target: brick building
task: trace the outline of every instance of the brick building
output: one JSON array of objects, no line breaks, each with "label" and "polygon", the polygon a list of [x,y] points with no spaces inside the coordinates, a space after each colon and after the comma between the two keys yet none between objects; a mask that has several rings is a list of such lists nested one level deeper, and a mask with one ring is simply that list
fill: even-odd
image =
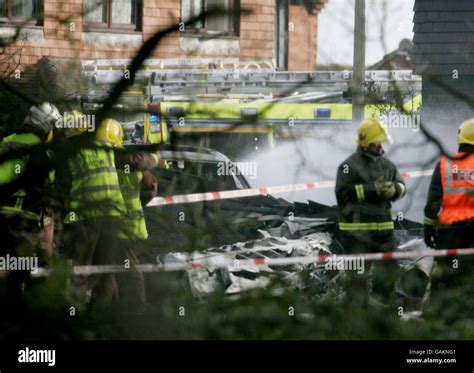
[{"label": "brick building", "polygon": [[[21,53],[12,54],[22,68],[36,64],[40,58],[63,61],[106,58],[130,58],[140,45],[157,31],[197,14],[205,7],[220,6],[230,8],[251,10],[251,14],[238,14],[209,18],[198,24],[171,35],[161,42],[152,57],[157,58],[236,57],[243,61],[258,60],[275,61],[279,68],[293,70],[314,70],[316,66],[317,15],[328,0],[120,0],[2,0],[4,7],[0,9],[0,37],[7,37],[15,34],[15,26],[24,21],[29,20],[21,32]],[[5,53],[1,63],[5,63]]]}]

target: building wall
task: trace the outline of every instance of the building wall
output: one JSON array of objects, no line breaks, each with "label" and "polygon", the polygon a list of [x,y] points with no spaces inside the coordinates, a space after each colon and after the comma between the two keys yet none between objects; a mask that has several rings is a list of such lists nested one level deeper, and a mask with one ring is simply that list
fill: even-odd
[{"label": "building wall", "polygon": [[[143,11],[143,29],[141,33],[84,32],[82,21],[83,0],[44,0],[45,18],[44,27],[33,27],[26,30],[28,36],[19,61],[22,67],[34,64],[42,57],[63,60],[76,60],[106,58],[130,58],[141,44],[157,31],[179,22],[181,13],[181,0],[145,0]],[[240,37],[231,37],[219,39],[206,40],[187,33],[175,33],[165,38],[151,56],[157,58],[196,57],[237,57],[243,60],[263,60],[270,61],[274,58],[275,10],[275,0],[241,0],[241,7],[252,10],[252,14],[240,16]],[[309,13],[304,5],[290,5],[289,23],[295,30],[289,32],[289,70],[313,70],[316,66],[316,37],[317,15]],[[0,25],[0,34],[5,35],[13,30]],[[58,21],[69,18],[66,22]]]},{"label": "building wall", "polygon": [[295,71],[307,71],[316,69],[317,25],[317,16],[309,13],[306,7],[297,5],[289,5],[289,30],[288,34],[289,38],[288,57],[288,69]]},{"label": "building wall", "polygon": [[415,4],[414,29],[414,72],[423,76],[423,100],[422,115],[427,119],[442,120],[456,128],[464,120],[474,115],[474,111],[471,104],[474,99],[472,87],[474,83],[474,65],[473,61],[474,41],[472,29],[474,13],[474,2],[470,0],[440,0],[436,1],[416,0]]}]

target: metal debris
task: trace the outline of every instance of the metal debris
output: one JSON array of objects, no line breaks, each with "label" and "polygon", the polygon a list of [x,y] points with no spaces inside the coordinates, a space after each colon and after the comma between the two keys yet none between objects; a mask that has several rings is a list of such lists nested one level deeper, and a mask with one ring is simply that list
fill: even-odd
[{"label": "metal debris", "polygon": [[[189,253],[169,253],[159,259],[164,263],[191,261],[198,261],[204,263],[203,267],[187,269],[187,275],[193,296],[200,297],[205,296],[219,290],[228,295],[232,295],[252,289],[266,287],[276,278],[280,279],[287,287],[306,291],[323,298],[329,297],[339,299],[344,295],[338,283],[344,272],[339,270],[327,269],[324,264],[294,264],[282,267],[273,267],[266,265],[253,265],[244,261],[249,259],[264,258],[302,257],[324,255],[332,255],[330,247],[333,242],[332,234],[325,232],[319,232],[310,234],[298,239],[291,239],[273,236],[267,231],[261,231],[263,238],[256,240],[241,242],[208,249],[204,251]],[[399,260],[400,267],[406,272],[419,270],[429,279],[433,266],[434,258],[421,256],[413,260]],[[423,240],[402,233],[398,238],[402,241],[399,247],[399,251],[419,251],[426,250]]]}]

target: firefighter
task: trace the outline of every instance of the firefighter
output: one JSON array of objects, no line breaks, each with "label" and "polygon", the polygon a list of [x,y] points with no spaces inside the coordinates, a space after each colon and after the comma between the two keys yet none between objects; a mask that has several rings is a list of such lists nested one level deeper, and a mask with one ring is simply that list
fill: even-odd
[{"label": "firefighter", "polygon": [[[424,226],[425,242],[428,246],[438,249],[461,248],[474,248],[474,121],[474,117],[461,124],[458,133],[458,141],[459,147],[458,152],[451,159],[446,156],[442,156],[434,171],[430,184],[425,211]],[[441,260],[442,270],[449,272],[461,279],[460,273],[472,271],[466,263],[473,263],[469,257],[456,258],[457,266],[447,265],[452,260]]]},{"label": "firefighter", "polygon": [[58,253],[62,238],[61,235],[63,228],[60,210],[68,207],[69,200],[68,195],[70,190],[60,189],[61,180],[56,180],[57,176],[61,179],[61,175],[65,174],[64,170],[68,165],[61,161],[70,155],[70,148],[72,144],[67,140],[74,136],[84,134],[87,130],[89,125],[87,116],[76,110],[69,112],[64,112],[61,119],[53,130],[54,138],[54,147],[48,150],[48,154],[53,166],[49,174],[48,181],[49,187],[49,199],[51,203],[45,210],[43,219],[44,223],[44,228],[40,238],[41,246],[50,258]]},{"label": "firefighter", "polygon": [[[0,162],[0,212],[1,256],[8,254],[18,257],[33,257],[43,245],[45,232],[43,228],[45,224],[43,219],[45,207],[44,202],[44,189],[48,174],[49,159],[44,149],[28,151],[29,147],[40,146],[45,143],[51,141],[53,127],[61,117],[57,108],[51,104],[46,102],[40,105],[31,107],[21,130],[2,139],[0,153],[5,156],[11,151],[20,151],[19,156]],[[17,270],[9,272],[7,280],[7,294],[9,299],[19,306],[22,299],[22,289],[26,280],[29,276],[29,270]]]},{"label": "firefighter", "polygon": [[[117,242],[118,226],[126,211],[125,203],[121,191],[115,163],[115,157],[114,148],[120,146],[123,133],[114,125],[112,119],[105,119],[94,133],[85,133],[85,129],[76,129],[74,135],[82,133],[82,136],[70,136],[64,143],[69,144],[71,154],[61,176],[61,187],[68,191],[67,210],[64,220],[64,242],[66,253],[76,265],[114,265]],[[88,284],[87,278],[79,276],[75,279],[77,287],[83,291],[87,290],[88,286],[92,289],[90,302],[91,306],[109,304],[117,296],[117,288],[114,273],[109,273],[96,275],[92,283]]]},{"label": "firefighter", "polygon": [[[137,267],[139,263],[138,256],[144,248],[148,235],[144,214],[143,207],[152,198],[156,195],[157,187],[157,180],[148,170],[158,165],[158,154],[140,151],[131,153],[116,151],[116,164],[119,181],[127,212],[121,221],[118,233],[119,241],[116,258],[116,263],[125,266],[127,272],[121,273],[115,273],[118,287],[118,296],[125,311],[135,314],[140,314],[144,311],[145,303],[145,289],[143,276]],[[120,123],[114,120],[110,120],[110,125],[122,134],[116,148],[122,147],[123,139],[123,132]]]},{"label": "firefighter", "polygon": [[[335,192],[338,204],[339,222],[339,232],[342,245],[347,253],[354,254],[366,252],[393,252],[396,248],[396,242],[394,232],[394,225],[391,213],[391,203],[405,196],[406,186],[395,165],[388,159],[384,155],[383,143],[392,142],[391,137],[381,122],[375,119],[365,119],[360,124],[356,139],[358,146],[356,152],[344,161],[338,168]],[[367,301],[367,292],[360,289],[368,287],[367,279],[370,279],[369,286],[373,291],[375,298],[385,304],[392,299],[394,286],[398,278],[398,266],[396,262],[387,262],[382,265],[372,266],[370,276],[350,276],[350,280],[359,291],[352,294],[348,293],[349,297],[353,295],[365,305]]]}]

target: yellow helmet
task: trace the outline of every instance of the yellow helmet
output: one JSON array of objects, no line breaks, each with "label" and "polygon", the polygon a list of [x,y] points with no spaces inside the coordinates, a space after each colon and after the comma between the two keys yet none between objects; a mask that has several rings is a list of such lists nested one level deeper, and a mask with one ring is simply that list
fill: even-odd
[{"label": "yellow helmet", "polygon": [[370,143],[377,142],[386,142],[393,143],[393,139],[389,134],[385,126],[378,120],[373,118],[365,119],[360,123],[356,138],[356,142],[363,148],[367,148]]},{"label": "yellow helmet", "polygon": [[458,131],[458,143],[461,144],[467,144],[474,145],[474,118],[472,118],[462,123]]},{"label": "yellow helmet", "polygon": [[99,141],[109,143],[116,147],[122,147],[124,136],[122,127],[119,122],[111,118],[107,118],[102,122],[96,132],[96,140]]}]

